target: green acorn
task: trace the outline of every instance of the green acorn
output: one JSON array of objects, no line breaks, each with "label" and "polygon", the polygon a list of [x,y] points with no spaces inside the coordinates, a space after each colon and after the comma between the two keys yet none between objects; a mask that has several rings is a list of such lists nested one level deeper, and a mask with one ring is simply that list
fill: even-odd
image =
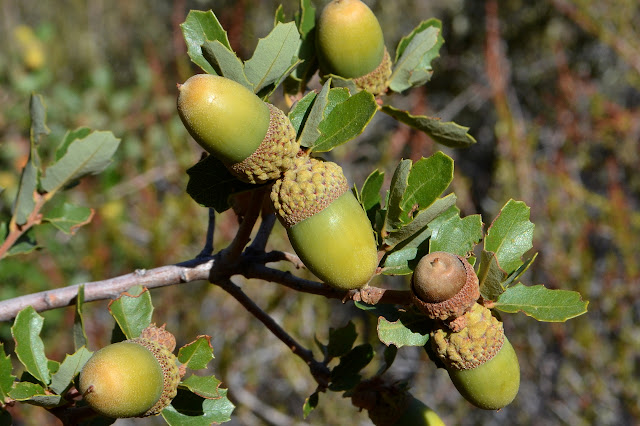
[{"label": "green acorn", "polygon": [[368,282],[375,272],[378,264],[377,248],[371,224],[365,212],[351,191],[340,166],[334,163],[303,156],[296,159],[289,170],[273,185],[271,197],[277,216],[286,229],[293,248],[307,268],[319,278],[332,287],[344,290],[361,288]]},{"label": "green acorn", "polygon": [[353,79],[357,87],[361,90],[366,90],[376,95],[385,91],[388,86],[388,80],[391,74],[391,59],[385,46],[382,30],[376,17],[366,4],[359,0],[333,0],[325,6],[319,18],[316,40],[317,44],[321,71],[325,74],[334,74],[344,78]]},{"label": "green acorn", "polygon": [[361,409],[367,410],[370,420],[377,426],[444,426],[444,423],[435,411],[409,393],[406,384],[400,383],[386,383],[380,376],[360,382],[350,393],[353,405]]},{"label": "green acorn", "polygon": [[436,251],[424,256],[418,263],[414,271],[412,279],[412,300],[415,306],[432,319],[445,320],[454,320],[472,308],[480,296],[478,278],[473,268],[464,257],[441,251]]},{"label": "green acorn", "polygon": [[180,372],[175,355],[162,342],[143,337],[133,339],[109,345],[95,352],[82,368],[79,378],[79,389],[88,405],[99,414],[113,418],[144,417],[159,414],[177,394],[177,387],[180,381]]},{"label": "green acorn", "polygon": [[191,77],[183,84],[178,86],[179,92],[177,102],[178,112],[185,126],[191,135],[204,149],[224,163],[232,173],[245,182],[261,183],[278,178],[289,166],[299,150],[299,145],[296,139],[296,132],[288,118],[280,109],[263,101],[251,91],[237,82],[224,77],[206,74],[199,74]]},{"label": "green acorn", "polygon": [[430,341],[435,353],[444,364],[454,385],[463,397],[479,408],[490,410],[499,410],[512,402],[518,393],[520,381],[520,371],[517,356],[512,346],[504,334],[503,325],[493,316],[488,308],[477,304],[459,319],[464,319],[465,327],[457,331],[442,328],[431,333]]}]

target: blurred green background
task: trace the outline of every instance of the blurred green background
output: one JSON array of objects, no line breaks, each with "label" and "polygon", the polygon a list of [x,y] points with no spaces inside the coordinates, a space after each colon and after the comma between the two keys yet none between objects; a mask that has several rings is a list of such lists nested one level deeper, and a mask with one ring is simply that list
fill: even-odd
[{"label": "blurred green background", "polygon": [[[442,149],[457,161],[453,187],[464,215],[481,213],[487,226],[510,197],[529,204],[538,259],[522,281],[578,291],[590,302],[588,314],[563,324],[542,324],[523,315],[503,315],[508,336],[519,355],[522,371],[521,393],[511,405],[496,413],[475,409],[457,394],[444,370],[437,370],[420,348],[402,348],[390,373],[393,378],[410,381],[414,394],[437,411],[447,424],[630,425],[640,423],[640,243],[640,173],[640,6],[636,0],[561,0],[527,1],[400,0],[367,2],[380,19],[390,51],[419,21],[432,17],[442,20],[445,42],[432,79],[424,88],[389,98],[386,102],[418,114],[434,115],[469,127],[479,143],[464,152],[441,148],[426,137],[378,113],[365,135],[331,153],[357,185],[376,167],[390,175],[400,157],[416,159]],[[184,129],[175,110],[176,85],[199,71],[189,62],[179,26],[190,9],[214,9],[239,56],[246,59],[273,24],[276,0],[203,1],[1,0],[0,5],[0,179],[0,214],[8,218],[21,169],[28,157],[28,102],[31,91],[44,95],[51,134],[43,145],[43,158],[47,159],[66,130],[82,126],[112,131],[123,141],[112,166],[99,176],[89,178],[64,196],[68,201],[96,209],[94,220],[71,238],[44,226],[37,232],[43,251],[0,261],[0,299],[80,282],[94,281],[190,259],[201,251],[209,213],[188,197],[186,169],[199,160],[200,150]],[[177,335],[179,346],[202,334],[211,334],[216,356],[212,368],[237,406],[231,425],[318,425],[369,424],[368,418],[338,394],[321,394],[320,407],[303,422],[302,403],[315,388],[306,366],[224,292],[203,282],[154,290],[155,319]],[[302,344],[314,348],[314,336],[325,342],[330,329],[354,320],[363,340],[375,338],[375,320],[349,306],[253,280],[234,280]],[[73,321],[73,308],[47,312],[43,334],[49,358],[60,360],[73,349],[70,328]],[[87,329],[94,350],[108,342],[113,323],[103,302],[86,305]],[[12,410],[16,424],[41,425],[57,423],[45,410],[20,405]],[[233,236],[238,224],[230,212],[218,216],[214,245],[220,250]],[[290,250],[283,229],[277,224],[269,248]],[[375,285],[403,288],[407,280],[376,278]],[[10,324],[0,324],[0,339],[11,347]],[[117,424],[162,424],[160,419],[120,420]],[[288,17],[297,9],[297,0],[282,1]]]}]

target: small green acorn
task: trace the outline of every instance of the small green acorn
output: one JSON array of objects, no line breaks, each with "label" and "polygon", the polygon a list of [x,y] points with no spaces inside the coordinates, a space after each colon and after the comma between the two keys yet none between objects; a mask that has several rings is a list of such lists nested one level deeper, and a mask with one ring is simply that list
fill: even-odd
[{"label": "small green acorn", "polygon": [[463,315],[465,327],[456,332],[443,327],[432,332],[430,340],[432,348],[440,360],[444,363],[453,383],[462,396],[477,407],[488,410],[499,410],[512,402],[518,393],[520,381],[520,369],[516,353],[504,333],[503,325],[492,315],[490,310],[476,303],[471,310]]},{"label": "small green acorn", "polygon": [[361,381],[350,393],[353,405],[361,409],[367,410],[368,415],[375,426],[444,426],[444,423],[437,413],[421,401],[416,398],[409,392],[404,382],[387,383],[382,377],[378,376],[371,379]]},{"label": "small green acorn", "polygon": [[296,132],[288,118],[280,109],[263,101],[251,91],[237,82],[224,77],[206,74],[198,74],[191,77],[184,83],[178,86],[177,108],[182,121],[191,135],[204,149],[224,163],[231,172],[243,181],[251,183],[261,183],[278,178],[289,166],[299,149],[299,145],[296,139]]},{"label": "small green acorn", "polygon": [[436,319],[444,321],[451,321],[461,316],[472,308],[480,296],[479,281],[474,269],[464,257],[450,253],[437,251],[424,256],[417,264],[413,274],[411,283],[412,299],[415,306],[432,319]]},{"label": "small green acorn", "polygon": [[365,212],[351,191],[340,166],[334,163],[322,161],[318,159],[304,156],[297,158],[283,176],[274,183],[271,194],[271,199],[278,218],[286,229],[293,249],[308,269],[327,284],[335,288],[344,290],[361,288],[368,282],[375,272],[378,264],[377,248],[371,224]]},{"label": "small green acorn", "polygon": [[388,85],[388,80],[391,74],[391,60],[384,43],[384,37],[379,22],[369,7],[360,0],[333,0],[325,6],[319,18],[316,41],[318,50],[321,71],[325,74],[334,74],[344,78],[354,79],[356,86],[361,90],[366,90],[376,95],[385,91]]},{"label": "small green acorn", "polygon": [[[79,389],[88,405],[99,414],[113,418],[144,417],[159,414],[171,401],[177,393],[177,387],[180,381],[180,370],[175,356],[162,340],[153,340],[143,333],[140,337],[108,345],[95,352],[82,368],[79,378]],[[161,335],[167,335],[163,327],[159,329],[153,325],[149,327],[159,330]]]}]

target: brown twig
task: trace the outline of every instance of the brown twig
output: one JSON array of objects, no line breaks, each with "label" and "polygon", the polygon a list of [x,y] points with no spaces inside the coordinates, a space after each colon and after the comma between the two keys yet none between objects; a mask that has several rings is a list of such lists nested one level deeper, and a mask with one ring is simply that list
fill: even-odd
[{"label": "brown twig", "polygon": [[225,279],[215,283],[233,297],[250,313],[261,322],[297,356],[301,358],[309,367],[312,374],[317,383],[322,387],[328,386],[330,373],[328,368],[323,364],[314,358],[312,351],[302,346],[291,336],[270,316],[265,312],[249,297],[236,285],[230,279]]},{"label": "brown twig", "polygon": [[35,205],[26,220],[24,224],[17,224],[15,221],[15,215],[11,220],[9,224],[9,233],[3,242],[0,246],[0,259],[2,259],[21,236],[25,234],[30,228],[37,224],[41,223],[42,217],[40,211],[49,198],[45,195],[39,194],[38,192],[34,192]]},{"label": "brown twig", "polygon": [[84,284],[85,302],[116,298],[121,293],[136,285],[140,285],[150,288],[155,288],[208,279],[212,270],[216,269],[218,262],[213,258],[208,259],[195,259],[175,265],[170,265],[148,270],[137,270],[132,273],[104,280],[74,285],[31,294],[0,301],[0,321],[5,321],[13,319],[21,309],[32,306],[37,312],[64,307],[74,304],[80,286]]}]

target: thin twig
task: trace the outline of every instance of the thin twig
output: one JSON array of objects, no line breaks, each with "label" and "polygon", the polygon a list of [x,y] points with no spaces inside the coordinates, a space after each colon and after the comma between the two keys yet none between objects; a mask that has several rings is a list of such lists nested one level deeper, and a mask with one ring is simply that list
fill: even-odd
[{"label": "thin twig", "polygon": [[0,259],[2,259],[21,236],[25,234],[30,228],[37,224],[41,223],[42,217],[40,211],[44,205],[50,198],[46,195],[42,195],[36,192],[34,192],[35,203],[32,211],[31,211],[24,224],[18,225],[15,221],[15,215],[11,220],[8,227],[9,231],[8,235],[0,246]]},{"label": "thin twig", "polygon": [[225,263],[234,262],[239,257],[250,240],[252,230],[259,216],[264,196],[264,192],[257,190],[255,192],[256,196],[249,205],[246,213],[242,219],[238,230],[232,242],[222,251],[221,256],[225,259]]},{"label": "thin twig", "polygon": [[324,387],[328,386],[329,376],[329,370],[325,365],[315,359],[311,350],[306,348],[300,344],[281,327],[276,323],[274,319],[265,312],[235,284],[230,279],[225,279],[215,283],[233,297],[250,313],[261,322],[297,356],[301,358],[309,367],[314,378],[319,385]]},{"label": "thin twig", "polygon": [[215,221],[215,211],[213,208],[209,208],[208,222],[207,231],[205,239],[205,244],[202,250],[198,255],[197,258],[210,257],[214,250],[213,239],[214,241]]},{"label": "thin twig", "polygon": [[253,241],[250,246],[250,249],[256,251],[264,251],[269,237],[272,231],[276,221],[276,217],[274,213],[271,212],[266,214],[263,211],[262,217],[262,221]]},{"label": "thin twig", "polygon": [[132,273],[104,280],[73,285],[66,287],[49,290],[0,301],[0,321],[7,321],[15,318],[18,312],[31,305],[38,312],[64,307],[74,304],[80,286],[84,284],[85,302],[115,298],[121,293],[136,285],[140,285],[150,288],[154,288],[173,285],[201,280],[208,280],[212,270],[218,269],[218,262],[213,258],[207,259],[195,259],[174,265],[170,265],[148,270],[137,270]]}]

